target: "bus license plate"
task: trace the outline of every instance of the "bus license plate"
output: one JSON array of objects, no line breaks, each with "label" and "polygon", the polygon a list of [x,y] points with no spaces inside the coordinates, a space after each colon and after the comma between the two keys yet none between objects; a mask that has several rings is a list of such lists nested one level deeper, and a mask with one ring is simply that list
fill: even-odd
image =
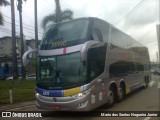
[{"label": "bus license plate", "polygon": [[62,108],[60,106],[54,105],[53,104],[52,109],[56,110],[60,110]]}]

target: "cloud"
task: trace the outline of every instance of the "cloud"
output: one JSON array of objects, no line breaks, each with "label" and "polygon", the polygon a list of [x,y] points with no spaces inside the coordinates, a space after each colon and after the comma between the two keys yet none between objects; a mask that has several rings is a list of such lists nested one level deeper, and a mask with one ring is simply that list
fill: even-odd
[{"label": "cloud", "polygon": [[[135,9],[135,8],[142,0],[88,0],[60,0],[62,10],[69,9],[71,9],[74,13],[74,18],[81,17],[97,17],[102,19],[111,23],[117,22],[117,23],[113,25],[128,34],[129,34],[137,40],[141,42],[143,43],[141,44],[147,45],[151,52],[149,53],[153,53],[158,50],[155,46],[154,48],[153,45],[149,44],[149,41],[155,41],[157,40],[156,35],[156,31],[154,27],[158,22],[159,4],[159,0],[144,0],[144,2],[141,6]],[[23,4],[23,19],[24,33],[27,37],[27,39],[35,38],[34,37],[34,0],[27,0],[27,2]],[[45,16],[55,11],[55,5],[54,0],[39,0],[37,1],[38,5],[38,22],[39,38],[40,40],[43,32],[43,31],[40,25],[43,18]],[[10,12],[10,7],[4,7],[0,9],[6,16],[11,17]],[[1,28],[4,28],[11,32],[11,25],[6,23],[5,22],[5,26],[1,26]],[[17,19],[16,24],[19,25],[19,15],[16,7],[15,5],[16,21]],[[1,37],[7,35],[11,34],[7,32],[5,34],[5,30],[1,30],[0,35]],[[5,18],[7,22],[11,22],[11,19],[5,17]],[[16,30],[18,35],[19,33],[19,27],[17,25]],[[153,26],[153,30],[147,34],[147,33]],[[144,37],[143,40],[139,40],[146,34],[147,37]],[[156,56],[153,54],[150,55],[154,58]],[[129,13],[134,8],[133,12]]]},{"label": "cloud", "polygon": [[156,8],[157,6],[155,0],[154,1],[148,0],[144,2],[141,7],[140,7],[132,13],[132,15],[126,17],[127,20],[128,18],[128,24],[133,25],[133,24],[137,26],[140,26],[150,24],[158,21],[158,14],[155,14],[159,12],[156,10]]}]

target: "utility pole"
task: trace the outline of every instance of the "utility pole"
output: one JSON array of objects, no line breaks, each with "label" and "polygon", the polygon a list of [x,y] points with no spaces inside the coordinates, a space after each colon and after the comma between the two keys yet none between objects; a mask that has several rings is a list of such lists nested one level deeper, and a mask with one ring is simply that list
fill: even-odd
[{"label": "utility pole", "polygon": [[37,50],[38,48],[38,28],[37,15],[37,0],[35,0],[35,4],[34,2],[35,8],[34,6],[35,10],[34,9],[35,12],[35,46]]},{"label": "utility pole", "polygon": [[12,21],[11,19],[12,27],[12,56],[13,62],[12,60],[13,70],[13,79],[16,80],[18,79],[18,72],[17,69],[18,71],[17,66],[17,60],[16,45],[16,38],[15,31],[16,33],[15,26],[15,15],[14,4],[14,0],[10,0],[11,4],[11,17]]},{"label": "utility pole", "polygon": [[25,74],[25,70],[23,64],[22,57],[24,53],[24,46],[23,33],[23,29],[22,16],[22,0],[17,0],[18,2],[17,8],[19,12],[20,26],[20,32],[21,46],[21,69],[22,79],[24,80],[26,75]]},{"label": "utility pole", "polygon": [[[159,57],[160,55],[160,24],[157,24],[156,28],[157,26],[157,34],[158,46],[158,51],[159,55],[158,53]],[[160,56],[159,58],[157,57],[158,64],[159,66],[159,70],[160,68]]]},{"label": "utility pole", "polygon": [[[34,5],[35,19],[35,48],[38,49],[38,28],[37,15],[37,0],[34,0]],[[37,61],[37,53],[36,55],[36,77],[38,75],[38,71],[37,66],[38,62]],[[37,80],[37,77],[36,78]]]},{"label": "utility pole", "polygon": [[55,0],[56,6],[56,22],[61,22],[61,9],[60,5],[59,0]]}]

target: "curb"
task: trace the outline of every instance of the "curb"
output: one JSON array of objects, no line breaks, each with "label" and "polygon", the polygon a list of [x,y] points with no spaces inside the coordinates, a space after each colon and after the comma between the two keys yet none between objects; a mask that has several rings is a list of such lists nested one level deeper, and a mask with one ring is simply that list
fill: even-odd
[{"label": "curb", "polygon": [[11,109],[13,109],[19,107],[23,107],[31,105],[35,105],[35,101],[26,101],[28,102],[23,102],[12,104],[8,104],[0,107],[0,111],[5,111]]}]

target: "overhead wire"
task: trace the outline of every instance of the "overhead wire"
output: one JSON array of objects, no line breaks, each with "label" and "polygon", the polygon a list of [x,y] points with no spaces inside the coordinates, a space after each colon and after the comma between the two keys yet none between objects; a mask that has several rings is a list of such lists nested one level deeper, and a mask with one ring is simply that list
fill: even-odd
[{"label": "overhead wire", "polygon": [[[6,32],[10,35],[11,35],[12,31],[8,29],[0,27],[0,29]],[[35,37],[33,37],[26,35],[24,35],[33,39]],[[39,37],[41,37],[40,35]],[[20,34],[20,33],[19,32],[19,34]]]},{"label": "overhead wire", "polygon": [[[28,30],[23,33],[27,32],[34,33],[34,30],[25,26],[22,27],[26,30]],[[39,31],[38,30],[39,35],[42,35],[38,37],[42,38],[43,34],[43,33]],[[5,20],[4,19],[4,23],[10,24],[11,26],[12,23]],[[30,38],[35,38],[27,35],[26,35],[24,35]],[[5,17],[8,17],[10,20],[11,18],[7,16],[5,14]],[[21,25],[17,24],[15,25],[19,27]],[[3,29],[4,29],[4,28],[3,27]],[[10,34],[11,34],[11,33],[10,32]]]},{"label": "overhead wire", "polygon": [[[24,27],[23,28],[28,31],[25,31],[28,32],[33,33],[35,32],[31,29]],[[10,24],[12,23],[5,21],[4,20],[5,23]],[[39,32],[39,36],[41,34],[43,37],[43,34]],[[19,25],[15,24],[17,25],[15,26],[21,26]],[[25,33],[26,32],[24,32],[24,33]]]},{"label": "overhead wire", "polygon": [[[127,11],[126,9],[127,12],[118,16],[114,18],[113,17],[111,21],[115,21],[116,21],[124,16],[131,10],[130,7],[126,7]],[[135,3],[135,0],[131,2],[129,2],[130,4],[126,6],[134,6],[132,9],[136,6],[134,5],[137,5],[138,4],[140,0],[137,0]],[[137,3],[137,1],[138,1],[138,2]],[[112,23],[113,23],[114,22],[112,22]]]},{"label": "overhead wire", "polygon": [[141,0],[138,4],[127,13],[123,16],[120,18],[116,20],[114,20],[112,24],[116,24],[127,18],[129,16],[140,7],[143,5],[146,0]]},{"label": "overhead wire", "polygon": [[[23,26],[23,28],[33,31],[34,31],[34,29],[30,29],[34,27],[33,26],[29,26],[25,23],[23,21],[23,25],[27,25],[27,27],[25,26]],[[13,24],[12,23],[5,20],[3,21],[7,23],[9,24]],[[20,26],[19,23],[19,22],[20,21],[16,20],[17,21],[16,26]],[[43,34],[43,32],[41,31],[37,31],[41,34]],[[6,16],[4,17],[6,17],[10,19],[12,19],[10,17]],[[30,27],[30,28],[29,28],[29,27]]]},{"label": "overhead wire", "polygon": [[142,40],[146,37],[152,33],[154,33],[152,31],[154,27],[155,29],[155,26],[151,26],[153,27],[149,29],[139,40]]},{"label": "overhead wire", "polygon": [[[118,22],[120,22],[125,19],[124,18],[127,18],[129,15],[134,14],[132,13],[141,6],[145,4],[143,3],[146,2],[148,6],[149,2],[149,0],[147,1],[142,1],[138,4],[136,6],[137,6],[135,10],[135,8],[134,6],[134,10],[133,8],[129,13],[125,14],[128,16],[124,16],[123,19],[120,19],[122,20]],[[151,33],[151,31],[155,26],[156,25],[152,26],[151,30],[150,28],[149,31],[146,32],[138,41],[140,42],[142,40]],[[135,19],[137,15],[136,13],[136,16],[134,16]],[[127,19],[124,20],[126,21]],[[140,3],[141,3],[141,4],[140,5]],[[156,7],[156,6],[155,5],[155,7]],[[133,25],[133,27],[134,27],[134,26]],[[133,33],[133,35],[134,35],[134,34]]]},{"label": "overhead wire", "polygon": [[[77,12],[76,16],[80,17],[84,16],[82,15],[78,12],[72,7],[62,0],[60,1],[62,4],[63,5],[68,9],[73,10]],[[75,13],[74,12],[74,14],[75,14]]]},{"label": "overhead wire", "polygon": [[42,0],[42,1],[50,6],[49,8],[51,11],[51,7],[53,12],[53,5],[52,7],[53,3],[51,6],[51,2],[50,4],[47,0]]},{"label": "overhead wire", "polygon": [[[34,27],[28,24],[23,22],[23,24],[29,27]],[[10,19],[12,18],[8,16],[3,14],[3,16],[9,19]],[[19,23],[19,20],[15,19],[16,22]]]}]

